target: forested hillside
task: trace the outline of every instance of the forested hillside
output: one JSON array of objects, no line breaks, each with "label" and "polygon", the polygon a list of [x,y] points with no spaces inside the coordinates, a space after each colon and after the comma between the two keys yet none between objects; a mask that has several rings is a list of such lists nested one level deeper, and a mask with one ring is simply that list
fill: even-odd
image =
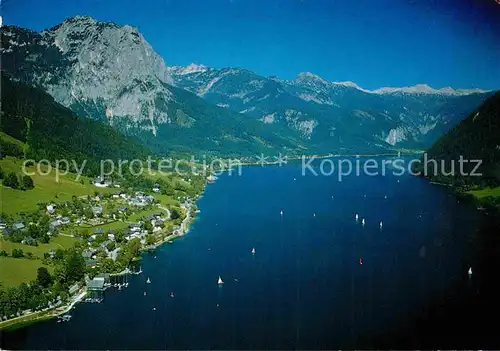
[{"label": "forested hillside", "polygon": [[[481,106],[458,125],[443,136],[427,151],[428,159],[438,160],[439,173],[435,175],[433,166],[430,162],[427,176],[432,180],[448,183],[460,186],[476,186],[483,187],[500,185],[500,92],[497,93],[485,101]],[[481,160],[482,162],[476,172],[483,176],[466,175],[460,174],[459,161],[461,156],[470,162],[464,162],[463,173],[471,174],[477,163],[471,160]],[[442,175],[441,162],[445,163],[445,172],[448,173],[451,169],[453,161],[455,164],[455,176]]]},{"label": "forested hillside", "polygon": [[103,159],[123,159],[146,158],[150,153],[148,149],[134,141],[121,135],[110,127],[89,119],[78,118],[72,111],[55,102],[51,96],[41,90],[13,80],[2,72],[1,90],[2,114],[0,125],[1,131],[27,145],[23,147],[2,137],[2,155],[23,156],[34,160],[46,159],[53,161],[60,159],[75,160],[80,164],[86,159],[88,173],[95,173],[99,168],[99,161]]}]

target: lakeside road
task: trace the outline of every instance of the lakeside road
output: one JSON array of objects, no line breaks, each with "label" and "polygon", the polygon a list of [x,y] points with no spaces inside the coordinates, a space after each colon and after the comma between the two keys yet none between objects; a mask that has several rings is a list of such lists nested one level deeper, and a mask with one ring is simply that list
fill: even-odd
[{"label": "lakeside road", "polygon": [[69,312],[72,308],[86,296],[87,292],[84,287],[77,295],[73,296],[69,302],[60,306],[55,306],[51,308],[47,308],[40,311],[33,312],[17,317],[4,321],[0,322],[0,330],[19,324],[26,323],[34,323],[34,322],[52,318]]}]

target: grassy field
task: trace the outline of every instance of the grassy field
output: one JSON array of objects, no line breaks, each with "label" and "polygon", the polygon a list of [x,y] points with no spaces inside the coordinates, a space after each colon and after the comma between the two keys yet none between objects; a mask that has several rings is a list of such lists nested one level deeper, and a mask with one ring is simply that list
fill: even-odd
[{"label": "grassy field", "polygon": [[[37,269],[42,266],[44,266],[41,261],[35,259],[31,260],[20,258],[0,257],[0,281],[4,287],[16,286],[24,282],[28,282],[36,279],[37,273]],[[52,272],[53,268],[49,266],[45,266],[48,270]]]},{"label": "grassy field", "polygon": [[[25,245],[20,243],[14,243],[6,240],[0,237],[0,251],[4,250],[10,255],[13,249],[22,249],[25,254],[31,252],[35,257],[42,258],[44,253],[48,253],[52,249],[67,249],[72,247],[79,239],[67,236],[59,235],[58,237],[52,238],[48,244],[40,244],[36,246]],[[26,259],[17,259],[20,261],[29,261]]]},{"label": "grassy field", "polygon": [[470,194],[471,194],[477,198],[479,198],[479,199],[491,196],[492,197],[500,197],[500,187],[496,187],[494,188],[490,188],[478,190],[472,190],[467,192]]},{"label": "grassy field", "polygon": [[178,205],[178,200],[175,200],[172,196],[159,194],[154,194],[155,198],[160,201],[162,205]]},{"label": "grassy field", "polygon": [[24,150],[26,144],[12,137],[1,131],[0,132],[0,139],[4,140],[8,142],[18,146],[22,149]]},{"label": "grassy field", "polygon": [[[116,189],[98,188],[92,185],[87,177],[82,177],[84,184],[79,181],[75,181],[75,174],[60,175],[59,183],[56,180],[56,172],[53,168],[51,173],[47,175],[36,174],[31,176],[35,184],[35,188],[27,191],[17,190],[5,187],[0,188],[1,195],[0,208],[0,212],[4,212],[8,214],[35,211],[39,202],[59,202],[71,200],[73,195],[77,196],[86,195],[93,195],[95,191],[106,193],[112,192]],[[5,173],[10,172],[21,173],[22,160],[11,157],[6,157],[0,161],[0,166]],[[36,167],[28,167],[28,172],[36,172]],[[47,171],[47,167],[40,167],[43,172]]]}]

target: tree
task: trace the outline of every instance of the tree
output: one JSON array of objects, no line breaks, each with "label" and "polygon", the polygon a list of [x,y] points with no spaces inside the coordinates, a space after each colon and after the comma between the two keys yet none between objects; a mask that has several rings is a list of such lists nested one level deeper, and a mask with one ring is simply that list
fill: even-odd
[{"label": "tree", "polygon": [[64,257],[64,251],[62,249],[58,248],[58,250],[57,248],[54,255],[54,259],[58,260],[62,260]]},{"label": "tree", "polygon": [[3,179],[5,175],[3,170],[0,166],[0,179]]},{"label": "tree", "polygon": [[114,235],[116,236],[115,237],[116,242],[120,243],[124,241],[125,237],[124,231],[121,229],[117,230]]},{"label": "tree", "polygon": [[116,246],[115,242],[111,241],[106,245],[107,250],[109,251],[113,251],[116,247]]},{"label": "tree", "polygon": [[172,208],[171,211],[171,219],[174,220],[180,218],[180,212],[178,208]]},{"label": "tree", "polygon": [[31,177],[27,175],[24,175],[22,178],[22,184],[23,188],[27,190],[35,188],[34,187],[34,183]]},{"label": "tree", "polygon": [[17,176],[14,172],[10,172],[4,180],[3,183],[4,186],[10,187],[14,189],[18,189],[19,187],[19,182]]},{"label": "tree", "polygon": [[151,234],[148,234],[146,237],[146,243],[149,245],[154,245],[155,243],[155,236]]},{"label": "tree", "polygon": [[24,257],[24,253],[22,249],[13,249],[12,252],[12,257],[15,258],[20,258]]},{"label": "tree", "polygon": [[153,226],[151,222],[152,221],[146,220],[146,222],[144,224],[144,229],[148,231],[148,232],[152,232],[153,228]]},{"label": "tree", "polygon": [[5,250],[1,250],[3,251],[0,251],[0,257],[3,257],[1,256],[6,257],[8,256],[8,254]]},{"label": "tree", "polygon": [[37,277],[36,281],[41,287],[45,288],[49,287],[52,283],[53,279],[46,267],[39,267],[37,271]]},{"label": "tree", "polygon": [[85,261],[81,254],[74,250],[69,250],[67,255],[65,259],[65,269],[66,277],[68,282],[73,282],[78,281],[84,277],[85,271]]}]

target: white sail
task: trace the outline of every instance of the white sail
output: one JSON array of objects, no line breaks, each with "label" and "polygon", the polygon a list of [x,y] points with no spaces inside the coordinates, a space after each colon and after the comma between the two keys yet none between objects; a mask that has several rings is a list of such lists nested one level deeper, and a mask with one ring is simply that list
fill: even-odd
[{"label": "white sail", "polygon": [[471,275],[472,275],[472,268],[470,267],[468,271],[468,274]]},{"label": "white sail", "polygon": [[220,285],[223,284],[223,281],[221,277],[219,276],[218,278],[218,282],[216,282]]},{"label": "white sail", "polygon": [[255,254],[256,251],[255,248],[252,248],[251,253],[254,254]]}]

